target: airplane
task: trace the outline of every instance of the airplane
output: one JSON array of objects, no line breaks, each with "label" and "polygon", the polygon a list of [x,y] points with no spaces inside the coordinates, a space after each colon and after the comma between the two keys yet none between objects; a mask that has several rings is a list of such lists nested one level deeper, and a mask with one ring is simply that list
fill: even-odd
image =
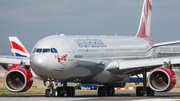
[{"label": "airplane", "polygon": [[[9,37],[9,39],[11,50],[13,56],[26,57],[30,57],[30,54],[29,53],[17,37]],[[125,82],[132,82],[137,83],[142,82],[142,78],[143,80],[142,75],[140,78],[134,77],[130,77],[128,81]],[[116,87],[125,87],[126,83],[124,82],[116,82],[114,83],[110,83],[109,85]],[[81,83],[80,85],[84,87],[87,87],[93,89],[97,89],[99,85],[97,84],[85,84]],[[20,64],[12,64],[14,65],[9,65],[8,68],[3,68],[5,69],[9,71],[12,69],[17,68],[18,68]],[[31,72],[34,78],[38,78],[38,77],[31,69]],[[71,82],[79,84],[80,83],[74,82],[76,81],[71,81]]]},{"label": "airplane", "polygon": [[[180,57],[154,58],[152,58],[153,48],[168,45],[180,43],[180,41],[175,41],[159,43],[154,44],[153,38],[150,38],[151,13],[152,7],[152,0],[144,0],[140,21],[139,27],[137,32],[135,36],[94,36],[90,35],[82,36],[73,35],[68,36],[63,34],[50,36],[44,38],[38,41],[33,48],[31,54],[29,58],[26,57],[0,56],[0,65],[13,64],[17,64],[21,63],[19,67],[11,70],[6,74],[4,81],[6,87],[9,91],[14,92],[23,92],[28,90],[31,86],[33,82],[33,77],[30,71],[30,66],[36,75],[43,79],[44,85],[48,87],[45,92],[45,96],[47,97],[64,96],[65,94],[68,96],[75,96],[75,91],[74,87],[67,86],[67,82],[72,81],[77,81],[81,83],[88,84],[96,84],[101,85],[98,89],[98,96],[114,96],[115,92],[114,90],[114,86],[109,86],[109,84],[119,81],[123,82],[128,80],[132,76],[138,76],[138,74],[143,74],[143,87],[136,87],[136,96],[143,96],[147,93],[147,96],[154,96],[155,92],[166,92],[171,90],[174,86],[176,82],[176,78],[175,74],[172,70],[172,66],[175,65],[180,64]],[[59,86],[55,89],[55,82],[56,84],[60,83],[64,86]],[[147,72],[150,72],[147,80]]]}]

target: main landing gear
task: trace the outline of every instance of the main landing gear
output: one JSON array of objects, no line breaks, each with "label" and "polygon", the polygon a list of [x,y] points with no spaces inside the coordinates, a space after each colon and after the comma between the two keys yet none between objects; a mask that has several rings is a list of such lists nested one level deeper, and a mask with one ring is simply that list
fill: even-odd
[{"label": "main landing gear", "polygon": [[135,75],[143,82],[143,86],[141,87],[137,87],[136,90],[136,96],[144,96],[144,94],[147,94],[147,96],[154,96],[154,92],[155,94],[154,90],[153,90],[148,86],[147,85],[147,76],[146,69],[142,69],[143,74],[142,72],[143,76],[143,81],[141,78],[140,79],[138,75]]},{"label": "main landing gear", "polygon": [[48,89],[46,89],[45,94],[46,97],[63,97],[66,93],[68,97],[72,97],[75,96],[75,88],[73,87],[68,87],[66,82],[62,84],[64,85],[61,87],[57,87],[55,90],[54,87],[54,83],[53,85],[52,80],[49,81]]},{"label": "main landing gear", "polygon": [[113,86],[100,86],[98,89],[98,96],[105,96],[107,93],[107,96],[114,96],[115,92],[115,91]]},{"label": "main landing gear", "polygon": [[57,87],[57,96],[62,97],[63,97],[66,93],[68,97],[72,97],[75,96],[75,88],[73,87],[69,87],[68,88],[67,83],[63,83],[63,87]]}]

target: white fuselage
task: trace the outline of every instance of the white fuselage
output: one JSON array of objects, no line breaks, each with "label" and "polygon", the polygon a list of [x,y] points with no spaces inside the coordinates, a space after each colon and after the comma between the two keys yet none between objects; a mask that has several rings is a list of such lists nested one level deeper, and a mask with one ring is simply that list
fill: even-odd
[{"label": "white fuselage", "polygon": [[117,81],[121,81],[128,80],[130,75],[123,74],[115,74],[110,71],[106,70],[110,62],[111,62],[115,59],[119,61],[126,59],[138,59],[147,58],[152,56],[152,47],[145,39],[136,37],[108,36],[62,36],[54,35],[56,36],[51,36],[44,38],[37,43],[34,47],[31,54],[31,66],[34,72],[39,76],[44,79],[53,78],[58,81],[63,82],[74,80],[78,80],[85,83],[94,83],[105,84]]}]

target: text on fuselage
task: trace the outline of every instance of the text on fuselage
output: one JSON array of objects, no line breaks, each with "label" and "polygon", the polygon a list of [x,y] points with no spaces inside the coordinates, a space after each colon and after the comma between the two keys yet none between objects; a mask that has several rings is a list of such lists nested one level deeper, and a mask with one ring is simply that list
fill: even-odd
[{"label": "text on fuselage", "polygon": [[106,45],[100,40],[102,39],[74,39],[76,43],[77,43],[80,48],[93,48],[106,47]]}]

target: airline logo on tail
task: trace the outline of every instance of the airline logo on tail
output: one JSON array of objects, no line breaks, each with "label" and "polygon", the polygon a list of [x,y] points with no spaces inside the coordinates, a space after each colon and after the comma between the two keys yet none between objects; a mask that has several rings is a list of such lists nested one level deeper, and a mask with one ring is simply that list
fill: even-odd
[{"label": "airline logo on tail", "polygon": [[152,0],[145,0],[144,2],[142,11],[141,16],[139,27],[138,31],[136,35],[138,37],[143,37],[150,36],[150,30],[151,22],[151,18],[152,4]]},{"label": "airline logo on tail", "polygon": [[29,57],[30,55],[23,45],[22,44],[17,37],[9,37],[9,39],[11,50],[13,56],[27,57]]}]

